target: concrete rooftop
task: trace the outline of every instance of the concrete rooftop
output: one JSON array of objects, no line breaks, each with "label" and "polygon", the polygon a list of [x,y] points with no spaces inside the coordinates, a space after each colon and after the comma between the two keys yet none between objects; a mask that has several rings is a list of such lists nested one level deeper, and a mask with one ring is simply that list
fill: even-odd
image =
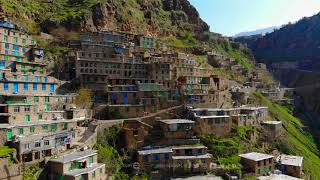
[{"label": "concrete rooftop", "polygon": [[297,166],[301,167],[303,163],[303,157],[299,156],[295,156],[287,155],[281,154],[283,155],[280,155],[277,159],[280,163],[286,165]]},{"label": "concrete rooftop", "polygon": [[255,161],[260,161],[266,159],[273,158],[274,156],[266,154],[254,152],[249,153],[245,154],[238,155],[243,158],[248,159]]}]

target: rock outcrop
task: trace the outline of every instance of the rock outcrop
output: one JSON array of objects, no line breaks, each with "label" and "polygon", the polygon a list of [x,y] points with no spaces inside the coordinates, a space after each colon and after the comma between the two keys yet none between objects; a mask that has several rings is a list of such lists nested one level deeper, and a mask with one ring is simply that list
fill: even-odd
[{"label": "rock outcrop", "polygon": [[143,33],[153,35],[174,35],[182,31],[188,31],[198,35],[202,34],[204,32],[209,31],[209,27],[200,17],[196,9],[186,0],[149,0],[123,1],[105,0],[105,1],[94,6],[91,13],[85,17],[81,24],[81,31],[95,31],[112,30],[129,31],[135,33]]}]

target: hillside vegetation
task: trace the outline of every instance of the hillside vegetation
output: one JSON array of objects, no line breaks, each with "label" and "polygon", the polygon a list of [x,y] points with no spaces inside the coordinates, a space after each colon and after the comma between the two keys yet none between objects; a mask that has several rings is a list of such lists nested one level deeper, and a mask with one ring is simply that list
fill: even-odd
[{"label": "hillside vegetation", "polygon": [[320,153],[316,143],[313,137],[310,133],[303,130],[304,127],[300,120],[296,118],[292,115],[292,111],[288,108],[272,102],[268,99],[259,93],[255,93],[254,95],[257,99],[259,103],[268,107],[270,113],[273,118],[282,121],[285,132],[288,140],[287,144],[282,144],[282,148],[278,149],[284,153],[301,156],[305,157],[304,158],[304,170],[307,175],[312,177],[312,179],[320,179],[320,159],[319,155]]}]

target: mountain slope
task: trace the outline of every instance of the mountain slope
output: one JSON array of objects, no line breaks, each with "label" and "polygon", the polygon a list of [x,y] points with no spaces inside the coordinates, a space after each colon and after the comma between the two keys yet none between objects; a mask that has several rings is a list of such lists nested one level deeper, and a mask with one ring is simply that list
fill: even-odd
[{"label": "mountain slope", "polygon": [[302,61],[307,59],[310,60],[320,60],[320,50],[319,52],[320,44],[320,14],[307,18],[304,18],[294,24],[289,24],[267,35],[262,37],[242,38],[238,38],[237,40],[244,43],[247,43],[248,45],[253,51],[255,55],[258,60],[273,61],[283,61],[300,60]]}]

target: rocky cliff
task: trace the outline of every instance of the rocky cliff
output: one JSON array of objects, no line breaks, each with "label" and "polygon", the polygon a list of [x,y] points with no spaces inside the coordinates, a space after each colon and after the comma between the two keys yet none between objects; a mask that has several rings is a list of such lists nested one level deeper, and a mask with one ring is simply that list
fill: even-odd
[{"label": "rocky cliff", "polygon": [[20,25],[24,26],[30,33],[36,33],[40,31],[49,32],[55,29],[63,27],[69,30],[76,31],[92,31],[113,30],[128,31],[134,33],[140,33],[154,35],[175,35],[179,32],[189,32],[196,35],[200,35],[209,30],[209,26],[201,19],[196,9],[190,4],[188,0],[56,0],[52,1],[38,0],[26,0],[22,1],[14,0],[0,0],[0,5],[1,11],[6,13],[10,16],[14,16],[20,21]]},{"label": "rocky cliff", "polygon": [[209,31],[209,27],[199,16],[198,11],[186,0],[139,0],[135,1],[113,0],[106,0],[93,7],[92,12],[87,15],[81,25],[82,30],[96,31],[107,30],[113,30],[130,31],[136,33],[145,33],[159,35],[176,34],[177,32],[186,31],[191,32],[194,34],[201,34],[206,31]]}]

